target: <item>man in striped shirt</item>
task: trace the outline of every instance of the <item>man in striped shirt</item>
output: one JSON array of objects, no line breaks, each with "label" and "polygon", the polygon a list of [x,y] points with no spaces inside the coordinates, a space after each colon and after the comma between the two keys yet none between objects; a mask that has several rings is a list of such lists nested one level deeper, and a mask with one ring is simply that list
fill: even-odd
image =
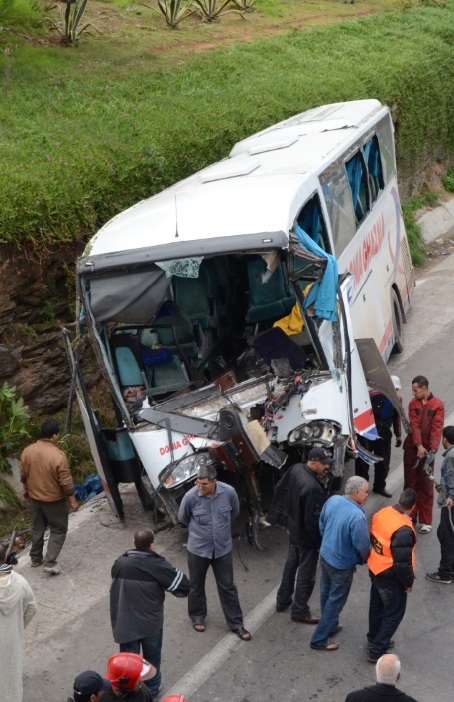
[{"label": "man in striped shirt", "polygon": [[153,697],[157,695],[161,686],[161,655],[163,632],[164,604],[165,593],[169,592],[176,597],[187,597],[189,590],[189,582],[187,577],[154,551],[154,533],[148,528],[136,532],[134,538],[134,548],[127,551],[115,561],[111,571],[112,581],[110,592],[110,611],[114,640],[120,644],[120,651],[140,654],[142,646],[142,656],[156,668],[158,674],[144,684],[148,686]]}]

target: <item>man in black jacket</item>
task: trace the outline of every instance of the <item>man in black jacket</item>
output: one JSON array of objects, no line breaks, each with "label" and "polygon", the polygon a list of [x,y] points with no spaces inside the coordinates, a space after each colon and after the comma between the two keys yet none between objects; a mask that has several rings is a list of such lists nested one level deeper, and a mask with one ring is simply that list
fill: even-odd
[{"label": "man in black jacket", "polygon": [[349,693],[344,702],[383,702],[387,699],[392,699],[398,702],[417,702],[413,698],[397,689],[396,685],[400,678],[401,664],[399,658],[393,654],[385,654],[377,661],[376,670],[377,684]]},{"label": "man in black jacket", "polygon": [[161,677],[161,656],[165,591],[177,597],[187,597],[189,590],[189,582],[186,576],[167,562],[165,558],[154,552],[154,533],[147,528],[136,532],[134,538],[134,549],[128,550],[115,561],[111,571],[112,581],[110,592],[110,611],[114,640],[120,644],[120,651],[139,654],[141,645],[144,658],[156,667],[157,673],[151,680],[145,682],[154,698],[160,689]]},{"label": "man in black jacket", "polygon": [[407,598],[407,594],[411,592],[415,576],[414,571],[415,567],[414,550],[416,536],[410,515],[417,500],[417,493],[409,487],[401,493],[397,505],[382,509],[373,516],[370,530],[371,548],[368,563],[371,585],[369,616],[369,631],[367,636],[369,641],[369,650],[368,661],[374,663],[394,644],[391,638],[397,629],[405,614]]},{"label": "man in black jacket", "polygon": [[[267,517],[268,523],[286,525],[289,533],[289,549],[280,587],[277,594],[276,610],[281,613],[292,604],[292,595],[295,590],[295,595],[291,615],[292,621],[316,625],[320,619],[311,614],[308,603],[315,584],[315,575],[321,541],[318,523],[321,510],[327,498],[326,489],[320,478],[327,474],[334,460],[324,448],[314,448],[309,452],[307,464],[297,464],[293,466],[283,480],[280,489],[277,485],[276,495]],[[279,518],[276,507],[279,502],[284,508],[285,518]],[[286,490],[286,502],[284,507],[281,493]]]}]

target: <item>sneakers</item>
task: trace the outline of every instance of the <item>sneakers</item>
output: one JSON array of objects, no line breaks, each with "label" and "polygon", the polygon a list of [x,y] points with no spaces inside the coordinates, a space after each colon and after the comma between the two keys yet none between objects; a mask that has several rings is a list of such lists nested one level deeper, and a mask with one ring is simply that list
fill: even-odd
[{"label": "sneakers", "polygon": [[428,524],[421,524],[421,525],[418,531],[420,532],[418,533],[425,534],[430,533],[430,532],[432,529],[432,525]]},{"label": "sneakers", "polygon": [[439,583],[444,584],[451,584],[451,578],[441,577],[438,572],[434,572],[436,573],[426,573],[426,578],[430,581]]},{"label": "sneakers", "polygon": [[33,562],[32,560],[31,564],[30,564],[32,568],[36,568],[41,566],[43,564],[43,560],[39,561],[37,561]]},{"label": "sneakers", "polygon": [[44,566],[42,571],[51,575],[59,575],[61,572],[61,570],[57,563],[53,566]]}]

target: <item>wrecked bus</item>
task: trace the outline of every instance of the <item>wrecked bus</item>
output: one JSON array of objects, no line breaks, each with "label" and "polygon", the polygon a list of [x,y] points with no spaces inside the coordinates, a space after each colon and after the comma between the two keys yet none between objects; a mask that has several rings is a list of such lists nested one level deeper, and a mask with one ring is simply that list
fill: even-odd
[{"label": "wrecked bus", "polygon": [[[91,239],[77,265],[78,293],[83,328],[88,332],[112,396],[118,421],[117,429],[100,427],[79,374],[76,389],[96,465],[115,514],[124,517],[117,482],[134,479],[145,507],[149,501],[139,475],[144,470],[152,485],[152,497],[176,524],[180,496],[192,485],[198,466],[214,461],[221,479],[235,483],[247,505],[249,537],[258,546],[262,515],[261,484],[265,475],[278,476],[314,446],[323,446],[335,454],[335,475],[342,476],[345,456],[368,455],[361,447],[361,438],[377,436],[367,387],[380,388],[400,409],[400,404],[384,364],[393,350],[402,351],[404,322],[415,280],[399,202],[391,113],[375,99],[326,105],[304,112],[237,143],[228,157],[114,217]],[[68,353],[77,372],[77,360],[67,339]]]}]

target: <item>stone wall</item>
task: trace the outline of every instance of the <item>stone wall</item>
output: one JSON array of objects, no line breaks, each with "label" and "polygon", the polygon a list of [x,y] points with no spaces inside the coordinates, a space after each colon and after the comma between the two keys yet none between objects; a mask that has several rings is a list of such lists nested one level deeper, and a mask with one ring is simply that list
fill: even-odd
[{"label": "stone wall", "polygon": [[[74,277],[75,260],[80,253],[81,245],[77,247],[63,247],[57,250],[27,254],[0,249],[0,384],[6,380],[11,386],[16,385],[18,396],[22,396],[34,415],[50,414],[65,406],[69,393],[70,375],[60,326],[74,323]],[[89,387],[96,383],[100,374],[89,348],[82,351],[81,360],[84,376]]]}]

